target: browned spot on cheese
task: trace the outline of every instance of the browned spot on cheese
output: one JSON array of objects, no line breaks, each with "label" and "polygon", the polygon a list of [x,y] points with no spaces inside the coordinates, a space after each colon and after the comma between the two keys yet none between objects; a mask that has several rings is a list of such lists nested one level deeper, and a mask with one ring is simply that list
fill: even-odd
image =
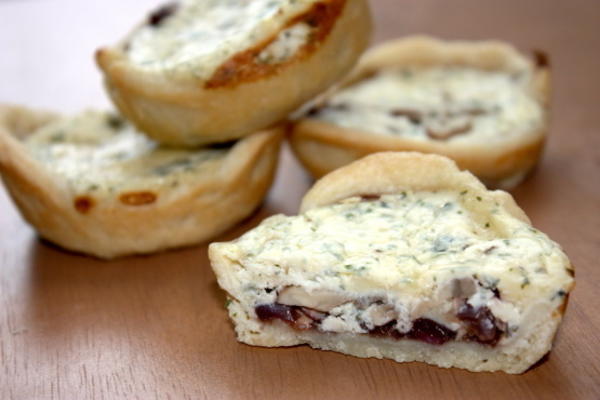
[{"label": "browned spot on cheese", "polygon": [[132,192],[128,193],[125,193],[121,195],[119,199],[123,204],[133,206],[138,206],[151,204],[155,202],[157,198],[157,195],[151,192]]},{"label": "browned spot on cheese", "polygon": [[381,197],[381,195],[377,194],[363,194],[360,196],[362,200],[367,201],[372,201],[379,200]]},{"label": "browned spot on cheese", "polygon": [[488,113],[484,110],[480,108],[468,108],[463,111],[463,113],[473,117],[480,116],[487,114]]},{"label": "browned spot on cheese", "polygon": [[83,214],[88,214],[91,209],[94,205],[94,199],[88,196],[80,196],[75,198],[74,202],[74,206],[77,211]]},{"label": "browned spot on cheese", "polygon": [[148,17],[147,24],[153,27],[157,27],[161,25],[164,21],[164,20],[168,18],[176,12],[179,6],[178,2],[168,3],[163,5],[151,13]]},{"label": "browned spot on cheese", "polygon": [[469,132],[473,128],[471,123],[468,123],[463,126],[445,131],[436,131],[432,129],[427,129],[427,134],[431,139],[438,140],[447,140],[455,136]]},{"label": "browned spot on cheese", "polygon": [[398,108],[390,111],[390,114],[395,117],[405,117],[409,119],[413,124],[420,124],[422,120],[422,116],[420,112],[416,110],[406,109],[402,109]]},{"label": "browned spot on cheese", "polygon": [[308,41],[298,50],[297,54],[284,62],[271,64],[267,63],[260,63],[257,59],[259,54],[278,38],[278,33],[252,48],[235,54],[218,68],[210,79],[206,82],[205,87],[209,89],[228,87],[234,87],[241,83],[260,79],[275,74],[282,68],[298,59],[308,56],[327,38],[345,5],[346,0],[329,0],[315,3],[310,10],[290,20],[282,29],[283,30],[299,23],[305,23],[312,28]]},{"label": "browned spot on cheese", "polygon": [[533,50],[534,59],[536,64],[539,68],[547,68],[550,66],[550,62],[549,57],[547,53],[541,50]]},{"label": "browned spot on cheese", "polygon": [[490,247],[483,252],[484,254],[488,255],[492,253],[493,251],[497,249],[497,246],[492,246]]}]

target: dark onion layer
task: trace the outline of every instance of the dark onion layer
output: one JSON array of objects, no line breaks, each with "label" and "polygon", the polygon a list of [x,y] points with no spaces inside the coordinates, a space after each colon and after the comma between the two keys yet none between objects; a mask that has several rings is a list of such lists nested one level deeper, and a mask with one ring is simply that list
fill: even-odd
[{"label": "dark onion layer", "polygon": [[[488,307],[474,307],[465,301],[458,310],[457,317],[461,322],[466,331],[461,340],[474,341],[486,345],[495,346],[507,331],[506,323],[495,318]],[[393,320],[383,325],[374,327],[367,332],[371,335],[381,337],[389,337],[397,340],[406,338],[423,342],[434,345],[441,345],[457,338],[457,332],[437,322],[427,318],[418,318],[413,321],[412,328],[407,332],[401,332],[396,329],[397,320]],[[302,330],[317,329],[322,321],[328,314],[305,307],[284,305],[277,303],[257,305],[255,309],[257,317],[264,322],[270,322],[276,319],[283,321],[295,329]]]}]

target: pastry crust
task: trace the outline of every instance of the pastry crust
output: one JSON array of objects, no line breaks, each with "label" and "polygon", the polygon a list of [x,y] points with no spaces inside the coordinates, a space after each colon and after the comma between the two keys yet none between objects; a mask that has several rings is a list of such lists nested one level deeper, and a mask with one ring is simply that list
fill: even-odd
[{"label": "pastry crust", "polygon": [[333,204],[347,198],[358,196],[366,196],[398,193],[406,189],[423,191],[446,190],[461,192],[467,190],[474,196],[484,200],[470,203],[472,211],[485,212],[491,203],[498,202],[512,216],[530,225],[529,217],[518,206],[510,194],[502,190],[490,191],[472,174],[466,171],[459,171],[456,167],[456,163],[445,157],[433,155],[425,156],[421,153],[413,152],[400,153],[392,152],[383,152],[372,156],[368,156],[357,162],[352,163],[329,174],[318,181],[304,196],[300,210],[301,214],[314,208]]},{"label": "pastry crust", "polygon": [[16,106],[2,106],[0,110],[0,170],[6,187],[24,217],[42,237],[67,249],[106,259],[129,255],[150,253],[204,242],[228,229],[252,213],[261,202],[270,187],[276,168],[283,128],[278,127],[256,133],[236,143],[221,157],[211,162],[210,173],[199,172],[187,174],[180,183],[161,178],[154,181],[124,182],[126,186],[135,186],[136,190],[106,190],[94,188],[89,191],[72,184],[66,177],[33,157],[23,140],[62,118],[56,114],[30,110]]},{"label": "pastry crust", "polygon": [[[246,135],[282,120],[291,112],[327,88],[350,70],[367,45],[371,29],[370,12],[366,0],[324,0],[311,2],[303,12],[276,23],[265,24],[265,32],[260,32],[261,41],[240,49],[214,70],[200,76],[193,70],[149,69],[131,62],[127,55],[128,43],[140,28],[115,47],[103,48],[97,52],[97,62],[104,74],[107,90],[119,110],[141,130],[160,142],[172,145],[195,145],[229,141]],[[257,56],[275,42],[283,31],[298,24],[310,26],[311,32],[304,43],[293,54],[278,62],[259,62]]]},{"label": "pastry crust", "polygon": [[497,41],[467,42],[459,41],[447,42],[424,36],[415,36],[388,42],[368,52],[341,88],[346,88],[371,77],[380,72],[401,67],[469,67],[477,70],[515,74],[529,74],[526,90],[534,101],[538,103],[544,113],[542,123],[537,127],[523,130],[522,134],[512,134],[495,143],[445,140],[420,140],[407,136],[374,133],[359,129],[344,127],[333,123],[308,116],[298,120],[293,127],[290,141],[296,155],[313,176],[318,178],[335,169],[371,153],[386,151],[414,151],[440,154],[455,160],[461,169],[469,170],[480,178],[488,186],[505,189],[513,187],[524,179],[536,165],[542,153],[548,125],[548,112],[550,92],[550,73],[548,64],[540,54],[536,62],[528,59],[510,45]]},{"label": "pastry crust", "polygon": [[[233,242],[210,244],[209,256],[220,286],[226,291],[230,300],[228,308],[239,341],[252,345],[271,347],[307,344],[315,348],[331,350],[360,357],[390,358],[399,362],[420,361],[443,367],[457,367],[475,371],[525,372],[550,350],[574,283],[572,266],[558,245],[530,226],[528,218],[507,192],[487,190],[470,172],[461,172],[453,161],[438,155],[390,152],[371,155],[329,174],[316,183],[303,199],[300,216],[294,217],[274,216]],[[372,306],[392,310],[396,319],[400,323],[405,317],[415,325],[423,317],[438,321],[437,330],[448,336],[437,341],[407,330],[391,336],[368,313]],[[496,323],[498,337],[476,338],[463,335],[455,317],[463,318],[455,307],[463,301],[477,311],[479,327]],[[458,242],[450,240],[456,246],[431,255],[419,252],[436,242],[419,242],[424,235],[444,235],[453,231]],[[395,210],[399,204],[399,220],[377,219]],[[456,231],[461,223],[464,214],[472,223],[462,231]],[[332,240],[340,241],[340,249],[329,255]],[[482,241],[461,241],[470,231]],[[427,213],[409,215],[420,203]],[[459,199],[460,207],[447,202],[452,193]],[[414,255],[422,260],[411,267],[407,260]],[[430,233],[445,223],[449,224],[449,230]],[[393,243],[383,240],[388,229],[394,237]],[[404,236],[420,225],[427,225],[412,236]],[[411,245],[394,253],[403,240]],[[402,255],[410,249],[420,249],[415,254]],[[443,327],[453,327],[455,334]],[[360,323],[351,325],[354,317]],[[422,217],[431,212],[435,217]]]}]

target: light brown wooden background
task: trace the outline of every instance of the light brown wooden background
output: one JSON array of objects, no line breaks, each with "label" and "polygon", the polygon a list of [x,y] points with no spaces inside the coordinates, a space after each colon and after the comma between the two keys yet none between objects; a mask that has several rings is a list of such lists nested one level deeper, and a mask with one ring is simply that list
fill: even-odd
[{"label": "light brown wooden background", "polygon": [[[373,0],[373,7],[378,27],[376,41],[405,34],[424,32],[452,38],[498,38],[512,41],[524,49],[543,48],[551,53],[555,72],[554,121],[545,159],[534,177],[513,192],[536,226],[562,244],[577,268],[577,286],[550,359],[541,366],[521,376],[446,370],[419,364],[398,364],[390,361],[366,360],[306,348],[276,349],[254,348],[237,343],[223,307],[224,298],[209,267],[205,246],[153,256],[106,263],[63,252],[37,240],[32,230],[24,224],[0,185],[0,399],[226,398],[287,399],[329,398],[356,399],[386,398],[427,399],[600,399],[600,243],[600,2],[596,0],[551,1],[547,0]],[[107,104],[91,56],[96,46],[116,39],[156,1],[0,0],[0,100],[68,111]],[[234,238],[268,215],[279,212],[294,213],[310,181],[286,150],[275,186],[261,211],[244,225],[220,239]]]}]

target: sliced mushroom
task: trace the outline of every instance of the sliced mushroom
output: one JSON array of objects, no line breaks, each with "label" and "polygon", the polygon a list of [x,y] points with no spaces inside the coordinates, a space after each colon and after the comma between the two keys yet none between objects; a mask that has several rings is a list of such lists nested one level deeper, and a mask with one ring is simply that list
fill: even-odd
[{"label": "sliced mushroom", "polygon": [[373,327],[382,326],[393,320],[397,319],[398,315],[393,306],[384,304],[373,304],[367,308],[364,313],[368,320],[372,323]]},{"label": "sliced mushroom", "polygon": [[460,125],[454,128],[440,129],[436,129],[428,128],[426,132],[429,137],[436,140],[447,140],[455,136],[469,132],[473,127],[471,123],[465,123],[464,125]]},{"label": "sliced mushroom", "polygon": [[408,119],[411,123],[415,124],[419,124],[421,123],[423,118],[422,113],[417,110],[397,108],[390,111],[390,114],[395,117],[404,117]]},{"label": "sliced mushroom", "polygon": [[465,278],[454,279],[448,282],[442,286],[439,292],[439,298],[445,301],[452,299],[467,299],[477,292],[477,283],[473,278],[469,277],[463,277]]},{"label": "sliced mushroom", "polygon": [[471,297],[472,295],[476,293],[477,289],[477,284],[475,280],[471,278],[463,278],[461,279],[456,279],[452,281],[453,287],[453,297],[458,298],[462,298],[466,299]]},{"label": "sliced mushroom", "polygon": [[320,311],[327,312],[336,307],[351,300],[344,295],[332,291],[319,289],[308,292],[303,288],[296,286],[289,286],[280,291],[277,300],[278,304],[306,307]]}]

